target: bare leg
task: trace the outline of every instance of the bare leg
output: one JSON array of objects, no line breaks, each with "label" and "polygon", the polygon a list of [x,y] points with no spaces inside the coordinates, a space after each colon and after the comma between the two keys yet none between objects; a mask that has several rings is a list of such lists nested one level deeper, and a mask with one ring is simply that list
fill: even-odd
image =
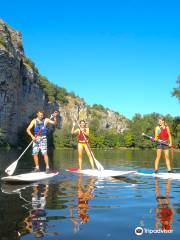
[{"label": "bare leg", "polygon": [[166,165],[168,169],[169,172],[171,169],[170,161],[169,154],[169,149],[165,149],[167,150],[164,150],[165,159],[166,161]]},{"label": "bare leg", "polygon": [[34,162],[35,166],[35,168],[39,169],[39,162],[38,155],[33,155]]},{"label": "bare leg", "polygon": [[85,149],[85,150],[89,158],[89,159],[92,169],[95,169],[94,165],[94,161],[90,152],[86,144]]},{"label": "bare leg", "polygon": [[155,161],[155,170],[158,170],[159,166],[159,161],[161,157],[162,149],[157,149],[157,155]]},{"label": "bare leg", "polygon": [[46,167],[47,170],[49,167],[49,160],[47,152],[45,155],[44,153],[44,159]]},{"label": "bare leg", "polygon": [[79,142],[78,147],[78,152],[79,164],[79,168],[81,171],[82,167],[82,158],[83,148],[81,144]]}]

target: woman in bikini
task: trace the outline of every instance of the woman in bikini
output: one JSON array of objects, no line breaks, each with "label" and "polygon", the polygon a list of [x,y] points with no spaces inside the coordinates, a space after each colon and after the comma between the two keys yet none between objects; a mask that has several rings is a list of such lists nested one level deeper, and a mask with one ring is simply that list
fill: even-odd
[{"label": "woman in bikini", "polygon": [[[169,155],[169,147],[173,146],[172,145],[172,139],[171,135],[170,130],[163,117],[159,118],[159,124],[155,129],[155,140],[157,140],[158,141],[157,146],[157,155],[155,161],[155,173],[158,173],[159,163],[161,156],[162,152],[164,152],[165,159],[166,161],[166,165],[169,173],[172,173],[171,165]],[[167,145],[168,143],[169,145],[169,146]],[[164,143],[166,144],[163,144]]]},{"label": "woman in bikini", "polygon": [[75,131],[75,127],[76,123],[73,123],[73,128],[72,126],[71,134],[77,134],[78,136],[78,150],[79,166],[80,171],[82,168],[82,162],[83,150],[85,149],[86,152],[89,158],[89,159],[92,169],[94,169],[94,161],[91,153],[88,146],[89,134],[89,129],[90,128],[86,127],[86,122],[83,120],[81,120],[78,128]]}]

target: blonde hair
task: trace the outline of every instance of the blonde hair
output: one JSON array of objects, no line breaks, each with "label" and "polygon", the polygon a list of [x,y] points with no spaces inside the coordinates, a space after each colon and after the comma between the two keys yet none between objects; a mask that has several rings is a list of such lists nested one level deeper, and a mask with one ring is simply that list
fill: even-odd
[{"label": "blonde hair", "polygon": [[162,120],[163,121],[165,126],[167,127],[168,126],[166,122],[166,119],[163,117],[159,117],[158,120]]}]

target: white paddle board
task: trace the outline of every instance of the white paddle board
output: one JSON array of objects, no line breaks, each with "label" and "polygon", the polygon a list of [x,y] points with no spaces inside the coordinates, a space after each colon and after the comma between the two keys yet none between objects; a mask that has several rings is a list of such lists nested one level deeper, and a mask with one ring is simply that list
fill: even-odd
[{"label": "white paddle board", "polygon": [[57,172],[48,173],[44,172],[34,172],[28,173],[17,175],[3,177],[2,176],[1,181],[6,182],[13,182],[11,183],[20,182],[24,183],[27,182],[35,182],[45,180],[53,177],[59,174],[58,170]]},{"label": "white paddle board", "polygon": [[83,174],[85,175],[98,177],[100,178],[113,177],[125,175],[133,173],[135,173],[135,171],[125,171],[109,170],[104,170],[100,171],[96,169],[95,170],[91,169],[88,169],[80,170],[76,168],[70,168],[65,171],[68,171],[74,173]]},{"label": "white paddle board", "polygon": [[160,172],[156,174],[154,172],[150,173],[152,172],[136,172],[137,175],[144,176],[156,177],[164,179],[173,179],[180,180],[180,173],[172,173],[164,172]]}]

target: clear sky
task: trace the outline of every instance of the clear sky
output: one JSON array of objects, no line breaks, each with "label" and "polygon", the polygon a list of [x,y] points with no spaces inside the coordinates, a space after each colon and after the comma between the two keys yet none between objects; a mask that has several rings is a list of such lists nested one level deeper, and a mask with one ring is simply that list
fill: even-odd
[{"label": "clear sky", "polygon": [[101,104],[121,113],[130,118],[136,113],[147,114],[147,113],[156,112],[163,114],[179,115],[180,106],[178,100],[171,96],[172,88],[176,86],[175,82],[180,72],[180,18],[179,16],[180,4],[179,0],[78,0],[64,0],[38,1],[32,0],[28,2],[19,0],[15,1],[5,1],[1,2],[1,17],[10,25],[16,29],[21,31],[23,35],[23,42],[26,54],[34,61],[39,69],[41,74],[46,76],[49,80],[65,88],[69,91],[74,91],[76,94],[85,99],[88,104]]}]

